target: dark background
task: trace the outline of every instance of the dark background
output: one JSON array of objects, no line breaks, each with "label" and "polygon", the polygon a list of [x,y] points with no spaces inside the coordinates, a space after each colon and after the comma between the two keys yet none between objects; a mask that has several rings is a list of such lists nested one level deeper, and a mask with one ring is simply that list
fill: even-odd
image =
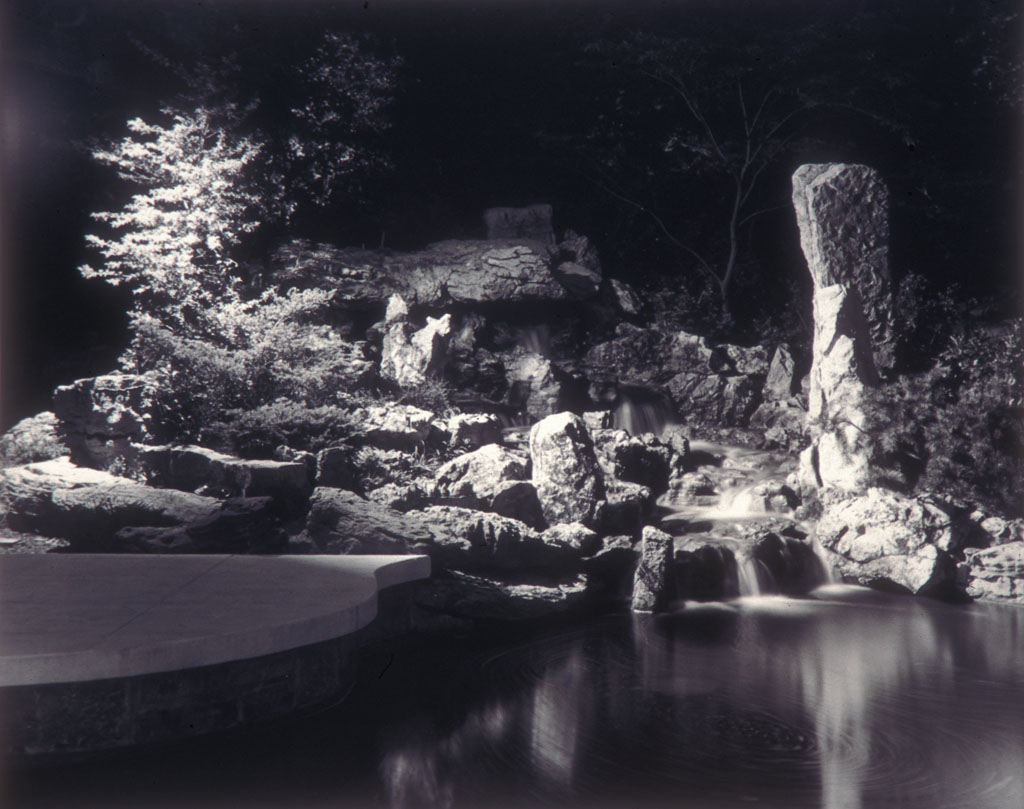
[{"label": "dark background", "polygon": [[[397,169],[374,184],[368,199],[298,218],[290,234],[343,244],[412,248],[446,237],[482,237],[482,210],[488,206],[551,202],[557,226],[588,234],[600,249],[606,273],[635,283],[687,277],[687,264],[648,221],[596,189],[586,168],[596,149],[585,137],[621,90],[630,105],[623,135],[643,166],[645,133],[657,134],[674,112],[657,106],[651,89],[614,61],[583,52],[587,42],[618,39],[633,31],[721,38],[720,60],[744,59],[758,43],[771,41],[766,72],[778,70],[781,83],[823,83],[874,116],[835,107],[808,122],[803,143],[766,173],[758,191],[775,211],[761,218],[744,243],[749,266],[738,294],[740,317],[787,307],[806,276],[789,201],[791,172],[802,162],[832,160],[867,163],[880,170],[891,188],[893,273],[924,275],[933,288],[988,300],[990,316],[1015,312],[1020,291],[1018,248],[1020,149],[1016,3],[999,0],[692,2],[374,0],[353,2],[9,1],[4,6],[2,201],[3,213],[0,429],[47,406],[53,386],[112,369],[125,341],[126,295],[100,282],[82,280],[76,268],[92,258],[83,247],[91,213],[118,205],[118,180],[88,157],[90,144],[123,136],[129,117],[151,119],[177,88],[175,79],[132,43],[137,40],[184,64],[235,52],[245,70],[245,92],[262,98],[265,127],[289,104],[276,77],[311,53],[325,30],[366,32],[404,60],[390,132],[380,136]],[[688,212],[715,203],[711,184],[654,171],[649,194],[686,232]],[[796,64],[782,64],[796,42],[811,46]]]}]

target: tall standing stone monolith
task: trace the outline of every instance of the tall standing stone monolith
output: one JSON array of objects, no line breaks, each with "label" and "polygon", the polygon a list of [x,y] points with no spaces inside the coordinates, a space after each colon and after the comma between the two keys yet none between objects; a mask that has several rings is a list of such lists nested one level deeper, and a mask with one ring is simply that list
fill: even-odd
[{"label": "tall standing stone monolith", "polygon": [[801,245],[816,289],[842,284],[853,288],[859,297],[868,326],[876,366],[883,371],[893,366],[895,340],[889,260],[888,190],[878,173],[869,166],[837,163],[803,165],[793,174],[793,202],[800,234]]},{"label": "tall standing stone monolith", "polygon": [[878,366],[891,367],[893,342],[891,299],[888,264],[887,190],[874,170],[864,166],[838,164],[803,165],[793,174],[793,197],[802,246],[813,281],[814,335],[807,422],[812,444],[801,456],[801,476],[806,484],[845,496],[863,494],[874,481],[872,462],[877,452],[868,422],[868,390],[879,383]]}]

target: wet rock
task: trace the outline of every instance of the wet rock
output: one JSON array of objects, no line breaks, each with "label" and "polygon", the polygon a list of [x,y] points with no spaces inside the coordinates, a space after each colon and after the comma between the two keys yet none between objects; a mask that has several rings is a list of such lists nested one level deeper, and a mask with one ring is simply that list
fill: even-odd
[{"label": "wet rock", "polygon": [[601,273],[601,263],[597,249],[587,237],[570,229],[566,231],[562,239],[554,250],[559,260],[570,261],[583,267],[600,277]]},{"label": "wet rock", "polygon": [[888,216],[889,193],[878,172],[866,166],[838,163],[802,165],[793,175],[793,200],[802,247],[816,289],[841,284],[856,292],[868,324],[875,364],[882,369],[891,368],[894,360],[895,332],[893,318],[891,279],[888,260],[889,233]]},{"label": "wet rock", "polygon": [[716,601],[737,596],[739,592],[737,564],[733,550],[720,542],[712,541],[704,537],[691,537],[685,545],[673,554],[672,576],[677,596],[691,601]]},{"label": "wet rock", "polygon": [[447,314],[439,318],[427,317],[425,326],[417,331],[408,320],[408,308],[401,296],[393,295],[389,300],[386,318],[387,331],[384,337],[381,355],[381,375],[396,382],[402,386],[413,386],[421,384],[429,378],[435,378],[440,375],[447,360],[448,341],[451,333],[451,316]]},{"label": "wet rock", "polygon": [[532,467],[532,480],[540,498],[544,516],[548,524],[580,522],[592,528],[599,524],[601,505],[604,499],[604,487],[592,440],[581,418],[575,414],[564,412],[547,417],[533,426],[530,433],[529,444]]},{"label": "wet rock", "polygon": [[310,508],[306,521],[306,531],[319,553],[336,554],[401,554],[419,552],[433,543],[433,534],[418,520],[395,510],[364,499],[355,493],[329,487],[316,487],[310,499]]},{"label": "wet rock", "polygon": [[523,207],[495,207],[486,209],[483,216],[486,227],[487,240],[524,238],[552,245],[555,240],[552,225],[552,206],[548,204],[536,204]]},{"label": "wet rock", "polygon": [[510,621],[540,618],[565,613],[586,603],[587,597],[587,578],[581,573],[558,583],[511,583],[456,571],[446,571],[418,587],[415,599],[416,606],[433,613],[441,613],[479,620],[493,620]]},{"label": "wet rock", "polygon": [[1014,541],[986,549],[971,549],[967,551],[958,571],[958,579],[966,588],[967,594],[974,598],[1024,604],[1024,541]]},{"label": "wet rock", "polygon": [[700,503],[702,498],[706,498],[715,495],[717,491],[715,483],[707,474],[698,472],[673,473],[664,500],[675,505],[686,505]]},{"label": "wet rock", "polygon": [[631,609],[635,612],[654,612],[664,607],[670,596],[668,571],[673,549],[673,541],[671,536],[651,526],[643,528],[640,552],[640,557],[635,574]]},{"label": "wet rock", "polygon": [[435,479],[434,500],[440,504],[456,505],[497,513],[520,520],[534,527],[542,526],[544,520],[536,490],[529,480],[528,459],[497,444],[490,444],[473,452],[462,455],[443,465],[438,471]]},{"label": "wet rock", "polygon": [[955,564],[951,555],[962,550],[950,516],[928,502],[872,487],[864,496],[827,503],[817,526],[817,537],[822,547],[828,551],[834,567],[846,578],[869,585],[882,581],[894,583],[914,593],[928,593],[950,585],[955,580]]},{"label": "wet rock", "polygon": [[737,493],[730,505],[732,511],[753,514],[782,514],[794,511],[800,504],[800,497],[787,485],[778,481],[767,480],[754,485]]},{"label": "wet rock", "polygon": [[453,449],[474,450],[489,444],[500,442],[502,437],[500,420],[496,416],[488,414],[458,414],[448,420],[447,428],[450,435],[450,445]]},{"label": "wet rock", "polygon": [[0,468],[22,465],[55,459],[70,454],[70,450],[58,433],[59,422],[54,413],[46,411],[28,418],[22,419],[6,431],[0,438]]},{"label": "wet rock", "polygon": [[827,573],[810,543],[796,538],[781,536],[774,532],[765,530],[756,538],[751,554],[752,559],[760,564],[770,579],[773,591],[790,595],[803,595],[828,581]]},{"label": "wet rock", "polygon": [[160,436],[163,392],[154,376],[115,373],[96,377],[77,380],[73,383],[56,388],[53,397],[53,411],[60,423],[59,431],[75,464],[116,472],[131,468],[136,455],[132,445],[150,442]]}]

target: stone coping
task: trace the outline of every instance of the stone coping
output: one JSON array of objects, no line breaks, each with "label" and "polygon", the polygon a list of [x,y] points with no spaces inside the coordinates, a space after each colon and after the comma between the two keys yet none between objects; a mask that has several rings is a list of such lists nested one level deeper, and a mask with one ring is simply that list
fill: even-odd
[{"label": "stone coping", "polygon": [[324,556],[43,554],[0,556],[0,687],[91,681],[179,670],[262,656],[348,635],[368,624],[377,614],[377,590],[430,576],[430,559],[425,556]]}]

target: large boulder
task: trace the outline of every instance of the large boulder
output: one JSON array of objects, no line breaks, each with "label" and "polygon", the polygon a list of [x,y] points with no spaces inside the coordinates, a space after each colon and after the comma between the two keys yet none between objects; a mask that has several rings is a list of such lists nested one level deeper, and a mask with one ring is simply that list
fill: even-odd
[{"label": "large boulder", "polygon": [[936,592],[953,585],[956,565],[952,556],[962,549],[959,536],[949,515],[927,500],[912,498],[879,488],[871,488],[863,496],[832,502],[826,505],[817,526],[817,538],[836,570],[846,578],[862,584],[894,583],[914,593]]},{"label": "large boulder", "polygon": [[526,239],[552,245],[555,241],[552,220],[553,210],[551,204],[536,204],[523,207],[495,207],[486,209],[483,216],[486,228],[486,236],[488,240],[505,239]]},{"label": "large boulder", "polygon": [[820,288],[841,284],[855,291],[861,302],[868,325],[876,366],[885,369],[892,368],[895,339],[893,319],[891,278],[888,260],[889,238],[888,208],[889,198],[888,190],[876,171],[864,165],[829,163],[803,165],[793,174],[793,199],[802,247],[815,287]]},{"label": "large boulder", "polygon": [[295,241],[279,248],[272,257],[271,279],[279,283],[334,289],[333,305],[344,309],[363,310],[381,309],[392,294],[399,294],[410,306],[444,307],[454,303],[478,304],[483,303],[526,304],[575,300],[574,293],[559,282],[553,273],[556,257],[545,243],[526,240],[449,240],[432,244],[420,251],[411,253],[345,248]]},{"label": "large boulder", "polygon": [[533,426],[530,433],[529,443],[532,466],[532,480],[540,498],[544,517],[549,524],[580,522],[589,527],[595,527],[599,524],[601,505],[604,499],[603,481],[591,437],[582,419],[575,414],[564,412],[549,416]]},{"label": "large boulder", "polygon": [[1024,604],[1024,541],[1015,541],[985,549],[968,549],[965,554],[965,560],[960,566],[959,574],[961,583],[965,585],[967,594],[974,598]]},{"label": "large boulder", "polygon": [[115,373],[81,380],[56,388],[53,395],[53,411],[60,423],[59,431],[75,464],[113,471],[123,471],[132,466],[135,454],[132,444],[148,443],[159,436],[161,425],[161,388],[154,376]]},{"label": "large boulder", "polygon": [[173,543],[181,550],[199,551],[267,550],[282,542],[270,497],[237,498],[223,502],[215,498],[169,489],[157,489],[101,471],[75,466],[66,458],[0,471],[0,502],[5,510],[8,525],[15,530],[69,539],[72,549],[84,551],[107,551],[132,547],[132,541],[123,539],[123,529],[182,529],[187,533]]},{"label": "large boulder", "polygon": [[671,536],[648,525],[643,530],[641,542],[640,557],[635,573],[632,601],[632,611],[637,612],[653,612],[663,608],[669,597],[669,565],[672,557],[673,541]]},{"label": "large boulder", "polygon": [[22,419],[6,431],[0,438],[0,468],[22,465],[55,459],[70,454],[69,449],[59,434],[59,421],[53,412],[46,411],[28,418]]},{"label": "large boulder", "polygon": [[306,532],[319,553],[338,554],[401,554],[419,552],[433,544],[433,534],[416,518],[367,500],[352,492],[326,487],[316,487],[310,499],[310,508],[306,522]]},{"label": "large boulder", "polygon": [[455,505],[493,512],[522,521],[536,528],[541,527],[544,520],[536,490],[529,478],[528,459],[497,444],[490,444],[473,452],[462,455],[448,462],[439,468],[435,478],[434,497],[439,504]]},{"label": "large boulder", "polygon": [[591,431],[599,464],[606,480],[612,476],[620,481],[634,483],[650,488],[656,496],[666,491],[674,461],[680,460],[668,446],[652,435],[632,436],[622,429],[600,429]]},{"label": "large boulder", "polygon": [[389,300],[386,316],[387,330],[383,342],[381,360],[381,375],[396,382],[402,386],[414,386],[422,383],[429,378],[440,376],[447,359],[448,341],[452,331],[451,316],[447,314],[439,318],[427,317],[425,325],[417,331],[408,320],[408,308],[401,296],[395,294]]},{"label": "large boulder", "polygon": [[547,544],[541,535],[521,521],[496,514],[455,506],[432,506],[420,512],[409,513],[408,517],[418,519],[432,533],[432,544],[426,551],[443,566],[449,569],[507,571],[530,569],[557,569],[577,561],[584,551],[557,543]]}]

